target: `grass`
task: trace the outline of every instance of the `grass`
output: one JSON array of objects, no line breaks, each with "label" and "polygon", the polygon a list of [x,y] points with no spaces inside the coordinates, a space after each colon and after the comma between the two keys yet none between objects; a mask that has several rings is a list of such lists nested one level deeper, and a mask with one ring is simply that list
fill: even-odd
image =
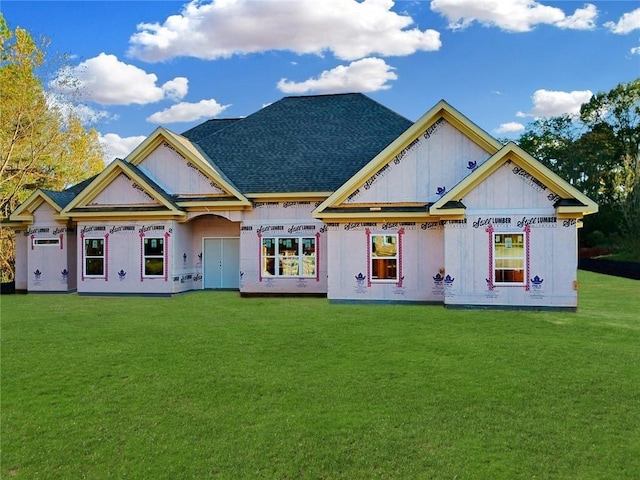
[{"label": "grass", "polygon": [[230,292],[193,292],[170,299],[19,295],[1,297],[1,416],[1,479],[15,479],[626,479],[639,478],[640,453],[640,282],[580,271],[581,287],[579,313],[476,311],[447,310],[436,306],[329,305],[325,299],[241,298]]}]

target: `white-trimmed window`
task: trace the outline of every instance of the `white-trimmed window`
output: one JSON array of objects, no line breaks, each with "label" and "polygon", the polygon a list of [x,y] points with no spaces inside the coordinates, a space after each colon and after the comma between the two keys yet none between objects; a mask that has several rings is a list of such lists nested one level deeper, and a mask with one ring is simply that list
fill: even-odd
[{"label": "white-trimmed window", "polygon": [[316,277],[316,239],[313,237],[277,237],[275,238],[262,238],[262,276],[297,277]]},{"label": "white-trimmed window", "polygon": [[144,276],[149,277],[160,277],[164,275],[164,238],[148,237],[150,238],[144,238],[143,246]]},{"label": "white-trimmed window", "polygon": [[85,255],[84,264],[84,276],[89,277],[101,277],[105,275],[105,238],[84,238],[84,251]]},{"label": "white-trimmed window", "polygon": [[526,277],[526,241],[524,232],[493,232],[493,250],[494,254],[493,265],[493,283],[496,285],[524,285]]},{"label": "white-trimmed window", "polygon": [[371,235],[370,240],[370,269],[372,281],[389,281],[398,282],[398,234],[386,234],[384,235]]},{"label": "white-trimmed window", "polygon": [[36,246],[54,246],[58,247],[60,244],[60,239],[58,238],[34,238],[33,241],[33,245]]}]

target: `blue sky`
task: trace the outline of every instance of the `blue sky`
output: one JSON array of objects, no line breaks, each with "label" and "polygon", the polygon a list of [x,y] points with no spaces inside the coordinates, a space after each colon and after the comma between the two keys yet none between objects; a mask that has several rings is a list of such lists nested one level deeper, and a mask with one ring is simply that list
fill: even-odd
[{"label": "blue sky", "polygon": [[413,121],[443,98],[495,137],[515,138],[536,118],[574,112],[593,94],[640,77],[640,1],[435,0],[405,1],[380,0],[317,0],[85,1],[32,1],[2,0],[0,8],[11,29],[24,28],[37,38],[45,35],[51,42],[48,52],[68,54],[72,75],[80,81],[83,118],[98,131],[107,148],[107,160],[125,156],[159,125],[179,133],[210,118],[236,118],[246,116],[285,96],[349,92],[362,92]]}]

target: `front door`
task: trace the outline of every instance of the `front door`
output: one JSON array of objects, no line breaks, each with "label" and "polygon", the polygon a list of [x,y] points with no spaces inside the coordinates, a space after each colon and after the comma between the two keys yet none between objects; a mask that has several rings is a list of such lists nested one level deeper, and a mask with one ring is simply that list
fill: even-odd
[{"label": "front door", "polygon": [[208,289],[239,289],[239,271],[240,267],[239,256],[239,238],[205,238],[203,249],[204,256],[203,261],[203,288]]}]

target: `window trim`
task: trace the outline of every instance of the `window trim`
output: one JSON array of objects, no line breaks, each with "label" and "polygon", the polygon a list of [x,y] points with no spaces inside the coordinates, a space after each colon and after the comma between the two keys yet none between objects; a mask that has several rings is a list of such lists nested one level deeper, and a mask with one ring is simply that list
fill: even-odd
[{"label": "window trim", "polygon": [[[317,236],[270,236],[268,237],[260,237],[260,278],[317,278],[318,266],[318,241]],[[280,274],[280,259],[285,257],[298,258],[298,275],[288,275]],[[298,254],[288,256],[284,255],[280,255],[280,240],[286,240],[289,239],[294,239],[298,240]],[[314,270],[312,274],[304,274],[304,258],[311,258],[315,259],[313,260]],[[275,242],[273,255],[266,255],[264,247],[264,243],[267,239]],[[310,240],[313,244],[313,255],[304,255],[304,240]],[[268,273],[265,268],[265,260],[273,258],[274,264],[274,274]]]},{"label": "window trim", "polygon": [[[107,264],[107,237],[83,237],[83,263],[82,267],[83,269],[83,278],[106,278],[107,267],[106,262]],[[87,261],[90,259],[102,259],[102,273],[98,274],[91,274],[87,273]],[[87,250],[88,241],[102,241],[102,255],[88,255]]]},{"label": "window trim", "polygon": [[[401,271],[400,267],[401,263],[401,233],[370,233],[368,236],[368,245],[369,283],[382,284],[386,283],[397,284],[401,281]],[[378,257],[374,256],[373,247],[375,237],[394,237],[395,239],[396,251],[394,256],[382,257]],[[374,277],[373,272],[373,265],[376,260],[396,260],[395,277],[379,278]]]},{"label": "window trim", "polygon": [[[528,238],[527,231],[509,231],[499,230],[497,231],[492,229],[490,237],[492,254],[491,274],[492,284],[493,286],[512,287],[524,287],[528,286],[528,267],[527,263],[528,245]],[[522,255],[517,257],[499,257],[497,254],[497,248],[496,237],[503,235],[522,235],[522,248],[521,246]],[[501,282],[496,280],[496,272],[501,270],[512,270],[510,271],[522,270],[523,273],[522,282]],[[517,260],[521,260],[522,264],[522,268],[496,268],[497,261],[502,259]]]},{"label": "window trim", "polygon": [[[144,236],[142,243],[142,277],[152,279],[165,277],[167,265],[165,260],[166,254],[166,245],[164,236]],[[146,274],[146,259],[161,259],[163,267],[161,274]],[[162,253],[154,255],[147,255],[145,252],[145,247],[148,240],[160,240],[162,245]]]}]

